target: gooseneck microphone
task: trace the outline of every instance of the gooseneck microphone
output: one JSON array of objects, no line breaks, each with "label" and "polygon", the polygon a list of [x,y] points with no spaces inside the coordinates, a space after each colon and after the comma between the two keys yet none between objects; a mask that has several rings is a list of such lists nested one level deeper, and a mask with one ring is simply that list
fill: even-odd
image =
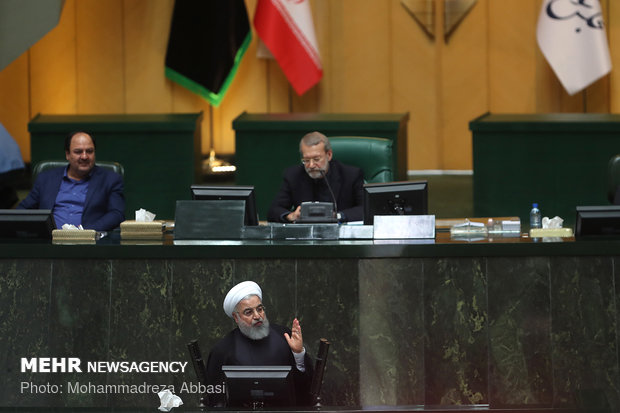
[{"label": "gooseneck microphone", "polygon": [[327,185],[329,191],[332,198],[334,207],[333,214],[334,218],[336,216],[338,211],[336,198],[334,194],[327,178],[326,175],[325,171],[321,168],[319,170],[321,174]]}]

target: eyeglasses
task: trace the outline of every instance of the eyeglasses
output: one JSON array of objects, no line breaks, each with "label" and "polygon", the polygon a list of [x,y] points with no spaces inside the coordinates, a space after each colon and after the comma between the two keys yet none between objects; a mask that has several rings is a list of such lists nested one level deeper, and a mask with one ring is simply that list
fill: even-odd
[{"label": "eyeglasses", "polygon": [[251,317],[254,313],[255,310],[259,315],[262,315],[263,314],[265,310],[265,306],[261,304],[254,308],[246,308],[246,309],[242,311],[242,314],[247,317]]},{"label": "eyeglasses", "polygon": [[307,165],[311,164],[313,162],[316,164],[318,164],[323,160],[324,156],[316,156],[318,157],[310,158],[302,158],[301,161],[302,164]]}]

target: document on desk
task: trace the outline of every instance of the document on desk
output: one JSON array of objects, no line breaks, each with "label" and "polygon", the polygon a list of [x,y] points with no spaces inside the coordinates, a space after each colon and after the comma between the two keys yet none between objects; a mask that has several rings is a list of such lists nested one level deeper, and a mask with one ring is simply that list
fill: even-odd
[{"label": "document on desk", "polygon": [[481,236],[488,236],[488,230],[484,223],[468,221],[467,219],[466,222],[459,224],[453,225],[450,229],[451,236],[474,236],[472,235]]},{"label": "document on desk", "polygon": [[422,239],[435,238],[435,215],[376,215],[374,218],[374,239]]}]

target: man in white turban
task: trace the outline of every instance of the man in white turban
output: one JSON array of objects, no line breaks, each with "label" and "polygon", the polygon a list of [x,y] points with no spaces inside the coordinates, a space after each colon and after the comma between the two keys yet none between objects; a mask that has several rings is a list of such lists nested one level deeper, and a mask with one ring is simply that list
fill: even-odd
[{"label": "man in white turban", "polygon": [[[223,305],[224,312],[235,321],[238,327],[229,333],[214,346],[209,355],[207,363],[207,382],[215,386],[224,382],[224,375],[221,369],[223,365],[264,366],[291,365],[295,385],[297,405],[309,405],[311,401],[310,394],[310,387],[313,373],[312,362],[303,345],[303,340],[300,322],[295,318],[290,329],[274,324],[270,324],[267,318],[265,307],[262,303],[262,290],[254,281],[245,281],[236,285],[229,291],[224,300]],[[226,402],[225,394],[209,394],[209,402],[210,406],[224,406]]]}]

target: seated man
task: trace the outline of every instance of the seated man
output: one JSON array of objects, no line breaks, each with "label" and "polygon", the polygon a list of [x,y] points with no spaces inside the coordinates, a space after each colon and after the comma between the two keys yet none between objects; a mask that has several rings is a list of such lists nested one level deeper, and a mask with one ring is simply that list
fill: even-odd
[{"label": "seated man", "polygon": [[279,192],[273,201],[268,212],[268,221],[277,222],[293,222],[298,220],[300,216],[301,203],[308,201],[335,202],[338,208],[337,217],[340,222],[363,220],[363,171],[356,167],[345,165],[332,158],[333,154],[329,140],[326,136],[318,132],[313,132],[304,136],[300,142],[301,164],[287,168],[284,173],[284,179]]},{"label": "seated man", "polygon": [[65,140],[65,152],[68,166],[52,169],[39,174],[30,193],[17,207],[23,209],[52,209],[57,228],[61,228],[63,224],[81,225],[86,229],[93,229],[99,231],[108,231],[117,227],[124,219],[125,200],[123,193],[123,178],[118,174],[95,165],[95,139],[86,132],[77,132],[69,135]]},{"label": "seated man", "polygon": [[[262,292],[259,286],[253,281],[244,281],[233,287],[226,296],[223,304],[224,312],[235,321],[238,327],[228,334],[215,345],[209,355],[207,363],[207,384],[218,385],[225,381],[222,366],[226,365],[259,366],[269,365],[273,366],[284,365],[291,366],[296,393],[296,400],[298,405],[307,405],[311,403],[310,390],[313,372],[311,359],[305,351],[300,324],[298,320],[294,319],[291,330],[285,327],[269,323],[262,301]],[[224,406],[226,402],[225,394],[209,394],[209,406]]]}]

